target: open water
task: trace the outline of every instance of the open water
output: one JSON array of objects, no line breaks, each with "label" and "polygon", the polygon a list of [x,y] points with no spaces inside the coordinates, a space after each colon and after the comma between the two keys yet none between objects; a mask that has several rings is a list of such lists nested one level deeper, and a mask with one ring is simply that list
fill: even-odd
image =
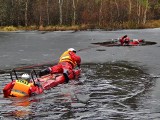
[{"label": "open water", "polygon": [[[129,30],[107,31],[98,30],[94,31],[81,31],[75,32],[71,31],[59,32],[44,32],[34,31],[30,32],[26,31],[8,32],[1,32],[0,35],[0,107],[0,119],[5,120],[22,119],[45,120],[121,120],[160,120],[160,71],[160,51],[159,53],[160,45],[160,29],[155,29]],[[79,51],[77,52],[82,58],[82,73],[79,80],[73,80],[66,84],[62,84],[47,91],[43,94],[27,98],[4,98],[2,92],[3,87],[10,81],[9,71],[15,68],[23,72],[27,69],[32,70],[32,68],[37,69],[41,69],[50,65],[56,64],[61,53],[69,47],[73,47]],[[108,41],[112,39],[117,38],[126,34],[131,38],[145,39],[147,41],[155,42],[158,44],[145,46],[109,47],[102,46],[91,44],[91,43]]]}]

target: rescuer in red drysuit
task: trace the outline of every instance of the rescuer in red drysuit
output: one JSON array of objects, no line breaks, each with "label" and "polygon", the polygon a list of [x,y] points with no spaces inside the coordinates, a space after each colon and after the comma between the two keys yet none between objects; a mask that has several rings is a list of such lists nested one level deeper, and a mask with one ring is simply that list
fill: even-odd
[{"label": "rescuer in red drysuit", "polygon": [[127,35],[123,36],[122,36],[119,41],[120,41],[121,45],[129,45],[130,39]]},{"label": "rescuer in red drysuit", "polygon": [[38,83],[36,86],[33,82],[30,82],[30,77],[29,75],[25,73],[26,74],[24,74],[20,77],[23,78],[19,80],[15,80],[9,83],[5,86],[3,90],[4,96],[5,97],[13,96],[14,97],[19,97],[30,96],[42,93],[43,91],[43,90],[39,85],[38,87]]},{"label": "rescuer in red drysuit", "polygon": [[50,67],[48,67],[48,68],[41,71],[40,71],[39,75],[40,77],[44,75],[58,73],[63,73],[64,77],[65,77],[66,83],[71,79],[74,79],[76,74],[75,72],[76,72],[75,68],[78,67],[80,69],[81,60],[80,56],[76,55],[76,50],[73,48],[69,48],[68,50],[64,52],[61,56],[58,64],[54,66]]}]

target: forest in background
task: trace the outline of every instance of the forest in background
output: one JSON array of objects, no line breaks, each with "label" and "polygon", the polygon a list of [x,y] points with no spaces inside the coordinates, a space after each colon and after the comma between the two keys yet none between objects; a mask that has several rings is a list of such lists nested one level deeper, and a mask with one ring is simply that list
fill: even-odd
[{"label": "forest in background", "polygon": [[[32,28],[34,26],[42,29],[46,27],[53,29],[53,26],[81,26],[81,28],[86,27],[93,29],[98,28],[109,29],[113,29],[136,28],[142,28],[147,25],[148,20],[150,23],[154,21],[158,21],[159,22],[154,22],[155,26],[160,26],[160,0],[0,0],[0,27],[9,26],[13,26],[17,27],[19,26],[24,27],[28,27]],[[152,25],[148,26],[149,27]]]}]

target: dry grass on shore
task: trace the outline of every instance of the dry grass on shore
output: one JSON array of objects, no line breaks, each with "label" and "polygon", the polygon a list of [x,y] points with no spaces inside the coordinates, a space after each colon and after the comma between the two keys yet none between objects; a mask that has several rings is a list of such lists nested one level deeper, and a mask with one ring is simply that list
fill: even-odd
[{"label": "dry grass on shore", "polygon": [[147,21],[145,25],[138,25],[134,23],[130,22],[125,23],[121,24],[115,23],[111,25],[109,25],[105,27],[98,27],[95,25],[88,25],[84,24],[82,25],[66,26],[61,26],[63,25],[59,26],[58,25],[56,26],[29,26],[25,27],[21,26],[16,27],[14,26],[0,26],[0,31],[16,31],[20,30],[31,31],[35,30],[44,31],[64,31],[71,30],[76,31],[81,30],[94,29],[98,28],[99,29],[111,30],[120,29],[132,29],[143,28],[141,29],[150,28],[159,28],[160,26],[160,20],[149,20],[151,21]]},{"label": "dry grass on shore", "polygon": [[160,28],[160,20],[150,20],[152,21],[147,21],[147,23],[145,25],[146,28]]},{"label": "dry grass on shore", "polygon": [[75,31],[82,30],[88,30],[86,29],[91,28],[87,25],[79,25],[81,26],[76,25],[74,26],[44,26],[46,27],[42,26],[29,26],[25,27],[19,26],[18,27],[12,26],[2,26],[0,27],[0,31],[4,31],[8,32],[9,31],[16,31],[20,30],[31,31],[35,30],[44,31],[64,31],[71,30]]}]

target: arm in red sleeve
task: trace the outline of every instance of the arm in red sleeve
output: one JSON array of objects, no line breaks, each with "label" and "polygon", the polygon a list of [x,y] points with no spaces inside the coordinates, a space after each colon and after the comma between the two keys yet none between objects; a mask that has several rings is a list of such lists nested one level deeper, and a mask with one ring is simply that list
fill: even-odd
[{"label": "arm in red sleeve", "polygon": [[69,52],[70,55],[73,60],[76,61],[78,67],[80,67],[81,61],[81,57],[77,55],[75,55],[77,54],[73,52]]},{"label": "arm in red sleeve", "polygon": [[10,94],[13,87],[15,83],[15,81],[8,83],[4,88],[3,90],[4,96],[4,97],[8,97]]}]

